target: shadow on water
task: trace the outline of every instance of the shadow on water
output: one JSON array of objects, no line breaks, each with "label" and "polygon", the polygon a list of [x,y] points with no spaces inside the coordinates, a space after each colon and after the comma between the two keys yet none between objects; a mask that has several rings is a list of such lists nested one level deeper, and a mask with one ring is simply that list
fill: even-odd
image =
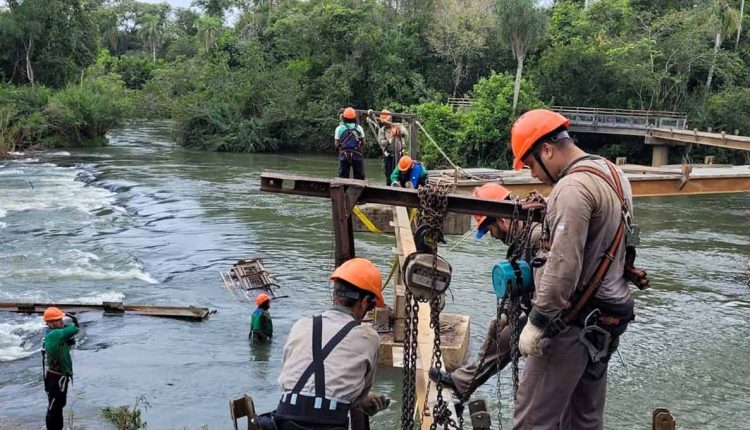
[{"label": "shadow on water", "polygon": [[[265,169],[331,178],[336,172],[335,154],[227,154],[190,151],[173,146],[167,124],[133,127],[112,132],[110,146],[69,151],[38,163],[0,163],[0,301],[82,301],[123,300],[129,303],[209,306],[219,312],[201,324],[136,316],[114,317],[85,314],[86,337],[73,351],[76,379],[71,394],[71,409],[88,428],[102,428],[98,408],[131,404],[138,395],[146,395],[152,407],[144,414],[150,428],[229,428],[227,400],[251,392],[259,410],[272,410],[279,397],[277,382],[286,334],[297,318],[324,310],[331,301],[327,277],[333,265],[329,200],[260,193],[260,173]],[[618,358],[612,361],[607,406],[607,429],[648,428],[653,407],[670,407],[685,428],[736,428],[736,423],[750,422],[750,369],[745,358],[750,357],[750,295],[748,265],[750,254],[750,195],[735,195],[637,199],[636,212],[643,232],[640,262],[651,275],[653,289],[636,294],[637,318],[622,340],[623,365]],[[38,350],[43,326],[37,318],[0,314],[0,428],[38,428],[43,424],[45,407]],[[505,255],[505,247],[487,238],[480,241],[472,238],[461,243],[447,256],[454,268],[453,301],[449,300],[445,311],[472,316],[470,359],[474,356],[496,307],[490,281],[490,267]],[[274,302],[271,310],[277,335],[269,345],[249,345],[247,335],[253,304],[236,302],[221,286],[218,273],[239,258],[262,257],[289,297]],[[399,420],[401,376],[399,369],[379,369],[375,389],[395,399],[390,410],[374,419],[373,428],[396,428]],[[511,414],[510,376],[507,370],[481,387],[477,394],[489,400],[494,422],[499,414],[507,428]],[[357,254],[373,259],[384,271],[391,264],[392,237],[357,233]],[[380,160],[367,160],[366,171],[377,182],[383,176]],[[460,238],[450,237],[448,249]]]}]

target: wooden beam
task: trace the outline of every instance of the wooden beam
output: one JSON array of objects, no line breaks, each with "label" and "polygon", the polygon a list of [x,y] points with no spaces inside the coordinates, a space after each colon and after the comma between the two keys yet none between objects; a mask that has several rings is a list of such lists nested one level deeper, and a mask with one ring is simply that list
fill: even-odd
[{"label": "wooden beam", "polygon": [[[364,181],[348,179],[338,179],[334,180],[270,172],[263,172],[261,176],[261,191],[327,198],[331,198],[331,187],[333,183],[347,186],[359,186],[364,187],[355,204],[375,203],[398,206],[413,207],[420,207],[417,190],[368,184]],[[448,212],[453,212],[471,215],[480,214],[501,218],[512,218],[516,207],[513,202],[481,199],[464,194],[451,193],[448,197]],[[522,217],[526,217],[526,212],[522,209],[520,213]]]},{"label": "wooden beam", "polygon": [[[417,417],[425,416],[420,427],[424,430],[429,429],[432,422],[431,410],[437,400],[437,388],[430,380],[428,374],[433,352],[434,342],[434,332],[430,325],[431,307],[429,303],[420,303],[418,317],[417,357],[421,366],[418,365],[416,381],[416,404],[415,413]],[[403,207],[394,207],[394,229],[396,234],[399,257],[399,267],[403,267],[403,261],[405,257],[416,251],[408,211]],[[453,414],[454,419],[458,422],[452,400],[453,394],[452,390],[446,387],[442,391],[442,396]],[[424,412],[425,398],[426,396],[428,410]]]},{"label": "wooden beam", "polygon": [[333,229],[335,241],[335,263],[337,267],[350,259],[355,257],[354,238],[351,216],[351,208],[348,204],[345,186],[340,183],[335,182],[330,184],[330,196],[332,203],[332,213]]},{"label": "wooden beam", "polygon": [[137,305],[124,305],[120,302],[106,302],[99,304],[57,303],[18,303],[0,302],[0,311],[24,313],[33,313],[42,314],[44,310],[51,306],[59,308],[65,312],[77,313],[91,311],[102,311],[110,313],[130,313],[142,315],[199,321],[206,319],[212,312],[208,308],[192,307],[155,306]]}]

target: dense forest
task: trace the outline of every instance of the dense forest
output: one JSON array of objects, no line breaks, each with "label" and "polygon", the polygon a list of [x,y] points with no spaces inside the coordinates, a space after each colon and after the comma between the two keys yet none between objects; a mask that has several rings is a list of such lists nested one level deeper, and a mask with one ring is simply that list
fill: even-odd
[{"label": "dense forest", "polygon": [[[247,152],[331,150],[331,137],[342,106],[418,113],[424,126],[458,165],[507,168],[510,125],[519,114],[533,107],[556,105],[644,109],[688,112],[689,126],[750,135],[750,41],[744,23],[744,0],[564,0],[542,3],[532,0],[195,0],[190,10],[128,0],[6,0],[0,8],[0,151],[32,147],[97,144],[110,128],[129,120],[173,119],[178,144],[209,150]],[[648,160],[649,153],[640,143],[620,144],[602,150],[637,161]],[[715,153],[720,161],[747,162],[745,155],[716,149],[692,148],[693,154]],[[455,112],[446,102],[452,96],[473,98],[470,109]],[[441,163],[434,148],[422,140],[422,157],[432,166]]]}]

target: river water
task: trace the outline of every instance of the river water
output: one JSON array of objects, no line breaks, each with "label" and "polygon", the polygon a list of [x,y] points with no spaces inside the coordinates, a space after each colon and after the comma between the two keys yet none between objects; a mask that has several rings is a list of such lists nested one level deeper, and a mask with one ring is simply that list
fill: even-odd
[{"label": "river water", "polygon": [[[272,409],[279,395],[277,381],[285,335],[296,318],[326,309],[330,299],[327,277],[333,266],[329,200],[259,192],[259,174],[266,169],[329,177],[336,173],[334,155],[268,155],[204,153],[174,147],[167,123],[114,130],[108,147],[53,152],[40,160],[0,162],[0,301],[98,302],[119,299],[131,304],[198,305],[218,310],[207,322],[197,323],[137,316],[107,317],[95,312],[82,314],[83,334],[73,352],[75,381],[69,394],[66,417],[77,428],[109,428],[98,412],[105,406],[132,405],[138,396],[145,396],[150,404],[143,414],[151,429],[231,429],[227,400],[251,392],[260,411]],[[608,429],[650,429],[650,413],[654,407],[667,407],[675,414],[681,427],[693,429],[746,428],[750,422],[750,294],[748,268],[750,253],[750,194],[638,199],[635,208],[643,231],[640,262],[652,276],[652,290],[636,293],[637,318],[621,342],[622,359],[614,358],[610,370],[606,420]],[[40,345],[44,326],[38,317],[0,313],[0,429],[38,429],[43,426],[46,402],[41,380]],[[489,281],[491,264],[506,253],[504,246],[487,238],[482,241],[450,237],[448,246],[458,245],[447,257],[455,269],[452,287],[455,300],[447,304],[446,311],[472,316],[471,357],[480,345],[495,302]],[[262,257],[290,298],[274,301],[271,311],[277,336],[269,347],[250,347],[246,340],[253,305],[236,301],[222,288],[218,274],[239,258]],[[400,371],[380,368],[375,388],[395,398],[390,410],[375,417],[373,428],[397,428],[400,404]],[[357,255],[370,257],[386,272],[391,260],[392,236],[357,233]],[[508,429],[510,375],[506,369],[500,379],[502,417]],[[497,424],[497,384],[494,378],[477,392],[491,403],[493,420]],[[367,173],[378,181],[382,175],[379,160],[368,160]]]}]

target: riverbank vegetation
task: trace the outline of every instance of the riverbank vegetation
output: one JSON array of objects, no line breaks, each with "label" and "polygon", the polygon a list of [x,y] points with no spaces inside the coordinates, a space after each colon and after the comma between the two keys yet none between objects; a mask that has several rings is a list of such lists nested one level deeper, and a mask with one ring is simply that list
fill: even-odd
[{"label": "riverbank vegetation", "polygon": [[[101,141],[106,130],[130,118],[173,118],[177,143],[189,147],[220,151],[331,151],[331,136],[342,106],[417,112],[425,128],[460,165],[508,167],[509,128],[518,114],[533,107],[557,105],[688,112],[689,126],[750,135],[750,42],[744,17],[744,0],[561,0],[539,3],[533,0],[195,0],[190,10],[128,0],[10,0],[0,12],[0,134],[0,151],[37,145],[78,145]],[[627,155],[631,161],[647,161],[650,153],[640,144],[610,148],[610,155]],[[741,154],[709,148],[693,148],[694,158],[711,151],[719,162],[745,162]],[[472,97],[473,103],[466,111],[456,111],[446,104],[448,97]],[[443,162],[423,137],[423,157],[432,167]]]}]

